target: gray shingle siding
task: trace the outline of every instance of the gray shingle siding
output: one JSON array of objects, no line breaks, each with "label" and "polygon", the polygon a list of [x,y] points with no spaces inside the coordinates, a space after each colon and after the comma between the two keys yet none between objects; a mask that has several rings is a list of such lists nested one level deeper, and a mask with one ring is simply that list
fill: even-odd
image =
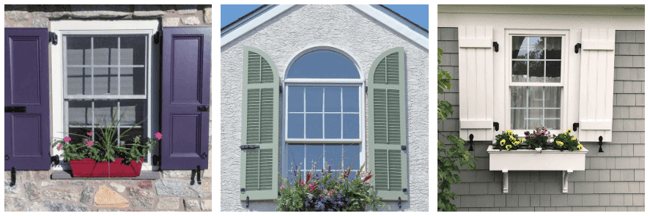
[{"label": "gray shingle siding", "polygon": [[[488,171],[488,155],[486,151],[489,142],[475,142],[472,154],[478,158],[476,171],[462,168],[460,174],[463,183],[452,185],[452,191],[458,194],[457,198],[451,202],[457,205],[459,211],[644,211],[645,167],[645,149],[644,136],[645,104],[644,31],[616,31],[613,142],[602,145],[604,153],[598,153],[598,143],[583,143],[589,151],[586,161],[586,170],[574,172],[569,178],[569,194],[563,194],[561,190],[561,172],[510,172],[510,193],[502,194],[502,173]],[[459,135],[458,102],[458,28],[438,28],[438,46],[444,50],[440,67],[452,75],[452,88],[439,96],[439,99],[450,101],[455,113],[443,122],[438,121],[438,131],[445,135]],[[447,144],[450,143],[439,133],[439,140]]]}]

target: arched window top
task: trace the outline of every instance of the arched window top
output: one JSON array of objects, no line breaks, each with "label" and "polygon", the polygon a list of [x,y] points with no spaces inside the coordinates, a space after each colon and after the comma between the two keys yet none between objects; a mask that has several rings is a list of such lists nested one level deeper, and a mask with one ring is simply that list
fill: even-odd
[{"label": "arched window top", "polygon": [[293,63],[288,71],[287,78],[300,78],[323,79],[359,79],[360,77],[356,66],[349,58],[338,52],[331,50],[320,49],[311,51],[301,56]]}]

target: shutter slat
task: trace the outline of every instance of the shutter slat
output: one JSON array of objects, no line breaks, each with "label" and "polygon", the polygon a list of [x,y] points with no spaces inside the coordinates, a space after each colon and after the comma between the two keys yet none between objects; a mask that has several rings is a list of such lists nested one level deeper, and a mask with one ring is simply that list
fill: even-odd
[{"label": "shutter slat", "polygon": [[260,149],[250,149],[242,150],[241,186],[244,190],[240,195],[240,200],[272,200],[277,198],[278,182],[277,174],[279,161],[278,154],[279,106],[279,82],[276,67],[268,56],[261,51],[250,47],[245,47],[243,90],[244,98],[243,111],[242,132],[243,136],[242,145],[258,145]]}]

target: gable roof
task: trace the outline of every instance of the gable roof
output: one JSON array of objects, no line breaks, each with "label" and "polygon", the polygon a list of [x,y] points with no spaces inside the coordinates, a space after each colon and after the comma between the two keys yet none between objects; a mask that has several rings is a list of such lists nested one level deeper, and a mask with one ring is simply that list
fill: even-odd
[{"label": "gable roof", "polygon": [[[428,30],[425,29],[382,5],[351,5],[360,11],[410,40],[428,50],[429,49],[428,40]],[[270,20],[295,6],[293,3],[286,5],[263,5],[259,7],[229,24],[221,28],[221,46],[223,47],[246,33]]]}]

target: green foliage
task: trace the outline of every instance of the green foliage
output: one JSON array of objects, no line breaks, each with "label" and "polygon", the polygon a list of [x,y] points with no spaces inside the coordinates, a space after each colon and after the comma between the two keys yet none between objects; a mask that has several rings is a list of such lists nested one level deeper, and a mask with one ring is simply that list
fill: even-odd
[{"label": "green foliage", "polygon": [[[51,147],[63,148],[63,161],[78,160],[89,158],[98,162],[107,161],[111,162],[118,158],[124,158],[125,163],[130,163],[131,159],[139,163],[139,159],[145,157],[148,151],[152,149],[157,140],[152,139],[142,144],[140,136],[132,137],[124,136],[131,130],[142,123],[142,121],[135,124],[123,131],[118,136],[118,127],[121,123],[128,112],[124,112],[118,118],[116,110],[111,116],[110,121],[99,118],[101,127],[95,128],[100,132],[94,134],[95,138],[93,142],[92,132],[88,129],[87,134],[70,134],[76,136],[88,141],[77,143],[70,143],[70,137],[67,137],[63,140],[55,140]],[[119,146],[118,140],[131,142]]]},{"label": "green foliage", "polygon": [[572,135],[571,134],[572,131],[570,129],[563,133],[557,135],[553,135],[554,141],[550,144],[556,149],[563,150],[567,150],[571,151],[576,150],[582,150],[584,146],[580,144],[578,139]]},{"label": "green foliage", "polygon": [[525,143],[533,148],[542,148],[546,147],[548,140],[551,136],[550,131],[547,131],[547,127],[542,127],[544,128],[535,128],[535,129],[532,133],[528,131],[525,131],[524,133],[526,137]]},{"label": "green foliage", "polygon": [[312,170],[306,174],[306,179],[302,181],[302,173],[298,170],[294,168],[292,171],[293,175],[286,179],[280,177],[283,183],[279,190],[280,194],[280,198],[275,201],[280,202],[276,211],[365,211],[367,207],[371,207],[375,212],[381,207],[387,207],[377,195],[374,189],[369,183],[370,178],[375,176],[362,170],[365,166],[361,166],[354,179],[348,179],[351,168],[346,169],[346,171],[337,175],[331,172],[331,166],[326,170],[322,170],[318,172]]},{"label": "green foliage", "polygon": [[[451,146],[448,150],[443,142],[438,141],[438,211],[456,211],[456,206],[450,202],[451,199],[455,199],[457,195],[454,193],[450,192],[451,186],[452,184],[461,182],[460,176],[456,173],[459,173],[459,166],[467,166],[468,169],[475,169],[477,159],[469,153],[469,151],[465,150],[465,141],[458,137],[450,135],[445,135],[441,133],[441,135],[446,137],[451,143]],[[445,89],[451,89],[451,75],[447,72],[438,67],[438,94],[442,94]],[[442,121],[446,120],[448,116],[454,114],[450,103],[443,100],[438,100],[438,121]],[[438,64],[440,65],[441,61],[441,57],[443,53],[442,49],[438,48]]]},{"label": "green foliage", "polygon": [[500,134],[496,135],[496,146],[494,146],[498,149],[504,149],[508,151],[513,150],[515,150],[519,148],[521,143],[524,142],[524,139],[520,139],[517,134],[513,134],[513,132],[509,130],[506,130]]}]

